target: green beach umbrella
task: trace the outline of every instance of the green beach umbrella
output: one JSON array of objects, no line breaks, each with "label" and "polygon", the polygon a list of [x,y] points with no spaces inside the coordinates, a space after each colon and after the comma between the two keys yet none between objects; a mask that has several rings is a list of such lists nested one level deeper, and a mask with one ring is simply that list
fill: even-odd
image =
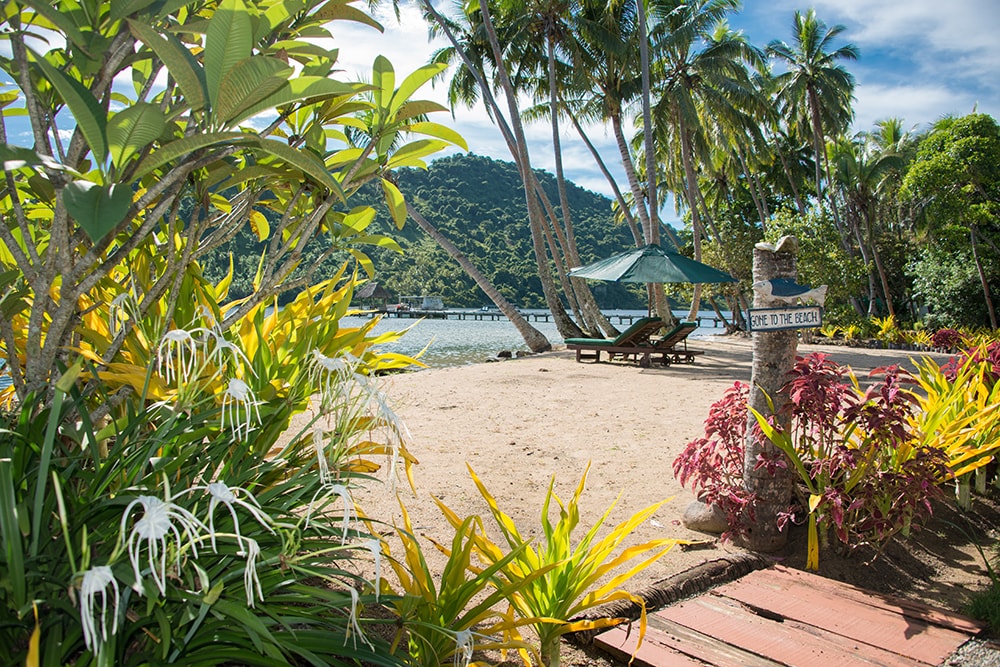
[{"label": "green beach umbrella", "polygon": [[573,277],[618,282],[653,283],[711,283],[738,282],[730,274],[684,256],[655,244],[650,244],[643,247],[618,254],[582,267],[572,269],[568,274]]}]

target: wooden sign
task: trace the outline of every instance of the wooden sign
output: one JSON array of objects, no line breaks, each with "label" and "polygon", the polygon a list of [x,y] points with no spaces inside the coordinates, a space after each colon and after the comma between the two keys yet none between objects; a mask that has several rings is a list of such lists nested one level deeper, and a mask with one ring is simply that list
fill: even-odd
[{"label": "wooden sign", "polygon": [[793,329],[819,327],[822,323],[822,308],[818,306],[750,309],[749,313],[750,331],[775,331]]}]

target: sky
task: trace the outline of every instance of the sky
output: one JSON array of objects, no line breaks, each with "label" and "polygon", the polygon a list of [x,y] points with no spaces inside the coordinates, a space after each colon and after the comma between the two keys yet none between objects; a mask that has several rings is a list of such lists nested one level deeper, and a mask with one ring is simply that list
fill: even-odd
[{"label": "sky", "polygon": [[[792,43],[793,14],[813,6],[820,20],[831,26],[839,24],[846,26],[835,46],[852,43],[860,50],[860,60],[844,63],[856,78],[854,131],[871,129],[876,121],[889,117],[902,117],[905,127],[924,128],[944,115],[964,115],[974,110],[1000,117],[1000,0],[813,0],[811,5],[794,0],[747,0],[741,12],[730,17],[731,27],[743,31],[752,43],[762,47],[775,38]],[[346,75],[367,79],[375,54],[385,55],[396,68],[397,80],[425,62],[432,51],[446,42],[428,43],[426,27],[414,3],[403,0],[400,4],[402,19],[399,24],[390,13],[376,13],[386,29],[382,35],[367,27],[341,22],[333,29]],[[481,108],[455,108],[453,118],[443,113],[432,119],[451,126],[464,136],[472,153],[509,161],[511,157],[499,133]],[[567,125],[561,134],[566,175],[580,186],[610,196],[611,189],[573,129]],[[547,120],[527,125],[533,167],[554,171],[550,127]],[[609,164],[620,164],[611,132],[602,127],[593,127],[588,131]],[[434,89],[422,89],[417,97],[445,102],[445,85],[439,82]],[[625,184],[619,165],[613,169],[621,185]],[[671,211],[664,211],[666,221],[677,220]]]}]

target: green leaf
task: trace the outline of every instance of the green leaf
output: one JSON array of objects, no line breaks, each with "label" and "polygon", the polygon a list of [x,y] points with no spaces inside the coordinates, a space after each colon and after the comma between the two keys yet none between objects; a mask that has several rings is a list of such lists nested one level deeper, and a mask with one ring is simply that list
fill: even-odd
[{"label": "green leaf", "polygon": [[56,27],[72,43],[86,52],[88,45],[88,41],[75,23],[67,14],[60,11],[55,4],[46,0],[25,0],[24,4],[32,8]]},{"label": "green leaf", "polygon": [[213,111],[215,118],[222,123],[228,123],[242,111],[274,93],[285,86],[293,69],[276,58],[265,56],[253,56],[239,62],[226,73],[219,85],[218,96],[214,102]]},{"label": "green leaf", "polygon": [[132,189],[124,185],[98,185],[90,181],[76,180],[66,185],[63,191],[63,201],[68,212],[95,244],[99,242],[124,219],[132,203],[133,197]]},{"label": "green leaf", "polygon": [[20,99],[20,93],[16,90],[12,90],[0,93],[0,109],[4,108]]},{"label": "green leaf", "polygon": [[407,166],[424,168],[426,166],[421,158],[439,151],[447,147],[447,143],[439,140],[419,140],[407,144],[393,153],[388,161],[387,165],[390,169]]},{"label": "green leaf", "polygon": [[395,84],[395,78],[393,66],[384,56],[378,55],[373,64],[372,81],[375,88],[374,93],[375,106],[381,109],[386,107],[391,102]]},{"label": "green leaf", "polygon": [[356,95],[362,87],[357,84],[350,84],[320,77],[313,77],[304,76],[293,78],[280,88],[271,94],[244,109],[236,116],[229,121],[234,124],[259,113],[284,105],[308,100],[317,101],[332,98]]},{"label": "green leaf", "polygon": [[393,97],[389,109],[389,114],[395,114],[421,86],[425,84],[435,76],[447,69],[447,63],[435,63],[433,64],[425,65],[419,68],[406,77]]},{"label": "green leaf", "polygon": [[382,179],[381,183],[386,203],[397,229],[403,229],[407,217],[406,202],[400,190],[390,181]]},{"label": "green leaf", "polygon": [[227,144],[248,143],[256,140],[256,136],[238,132],[217,132],[193,135],[165,144],[144,159],[138,169],[137,177],[142,178],[161,166],[197,150],[220,144]]},{"label": "green leaf", "polygon": [[204,55],[204,66],[209,99],[213,113],[220,97],[222,82],[234,67],[252,54],[252,23],[249,12],[242,0],[223,0],[209,22],[206,35],[206,43]]},{"label": "green leaf", "polygon": [[32,51],[36,63],[45,77],[62,98],[72,114],[78,128],[86,140],[96,160],[103,164],[107,156],[107,150],[105,137],[106,115],[96,99],[85,86],[49,63],[45,58]]},{"label": "green leaf", "polygon": [[395,116],[395,120],[398,122],[414,117],[436,112],[444,112],[449,110],[439,103],[427,100],[416,100],[418,101],[407,102],[403,104],[399,111]]},{"label": "green leaf", "polygon": [[207,98],[207,85],[205,79],[205,71],[179,39],[170,34],[162,35],[151,27],[140,22],[128,21],[133,34],[150,48],[163,63],[180,88],[183,95],[192,110],[199,110],[205,107]]},{"label": "green leaf", "polygon": [[4,144],[0,144],[0,165],[6,171],[13,171],[28,166],[32,167],[43,166],[49,169],[73,172],[54,160],[51,156],[40,154],[31,149]]},{"label": "green leaf", "polygon": [[109,17],[110,21],[117,21],[129,16],[133,15],[148,7],[159,0],[111,0]]},{"label": "green leaf", "polygon": [[159,108],[151,104],[139,102],[110,117],[107,128],[108,149],[112,162],[117,169],[121,169],[127,160],[158,139],[166,126],[165,116]]},{"label": "green leaf", "polygon": [[370,16],[362,11],[348,4],[349,0],[330,0],[316,12],[315,17],[323,21],[344,20],[349,20],[371,26],[380,32],[384,32],[384,27]]},{"label": "green leaf", "polygon": [[320,159],[310,152],[300,151],[281,142],[270,139],[261,139],[259,143],[260,147],[263,151],[297,169],[337,194],[342,201],[346,201],[346,197],[339,183],[330,173]]},{"label": "green leaf", "polygon": [[410,132],[422,134],[445,140],[462,148],[468,150],[467,144],[462,136],[452,128],[433,122],[418,122],[408,125],[405,129]]}]

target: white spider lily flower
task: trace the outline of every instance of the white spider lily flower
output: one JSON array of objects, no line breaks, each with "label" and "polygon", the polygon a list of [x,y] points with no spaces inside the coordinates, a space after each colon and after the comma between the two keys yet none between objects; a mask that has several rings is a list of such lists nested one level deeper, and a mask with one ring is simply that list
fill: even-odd
[{"label": "white spider lily flower", "polygon": [[374,586],[376,604],[379,600],[380,594],[382,546],[381,540],[374,538],[370,538],[363,542],[364,546],[369,550],[373,557],[375,569]]},{"label": "white spider lily flower", "polygon": [[140,504],[144,513],[133,525],[126,541],[126,545],[135,576],[137,593],[144,593],[141,585],[142,577],[139,559],[144,543],[147,553],[147,561],[151,575],[161,595],[165,595],[166,572],[166,560],[171,538],[174,542],[178,571],[180,567],[181,552],[184,546],[189,546],[197,558],[197,541],[201,533],[209,529],[189,511],[172,502],[170,498],[163,500],[155,496],[141,495],[127,505],[122,518],[120,530],[123,534],[133,507]]},{"label": "white spider lily flower", "polygon": [[333,485],[333,477],[330,470],[328,460],[326,456],[326,441],[323,430],[317,423],[313,428],[313,443],[317,456],[320,481],[321,487],[328,487]]},{"label": "white spider lily flower", "polygon": [[310,524],[314,506],[318,497],[323,493],[323,497],[338,496],[341,500],[343,504],[342,527],[342,534],[341,545],[346,544],[347,536],[351,521],[355,515],[354,504],[349,491],[346,486],[339,484],[333,484],[323,487],[315,494],[307,509],[305,525],[306,530]]},{"label": "white spider lily flower", "polygon": [[124,328],[126,319],[132,316],[128,307],[134,305],[134,299],[129,292],[122,292],[115,296],[109,304],[108,313],[108,323],[109,331],[112,337],[117,336]]},{"label": "white spider lily flower", "polygon": [[[192,487],[189,491],[206,490],[210,497],[208,509],[208,527],[212,548],[217,554],[216,541],[216,532],[214,522],[215,509],[220,504],[224,505],[228,510],[234,522],[234,528],[237,540],[250,539],[242,537],[238,516],[236,510],[237,506],[244,509],[262,526],[273,534],[273,521],[261,508],[259,504],[250,492],[240,487],[230,487],[222,480],[203,486]],[[246,496],[247,500],[241,499],[240,495]]]},{"label": "white spider lily flower", "polygon": [[472,660],[474,648],[474,633],[469,629],[464,629],[455,632],[456,648],[453,661],[454,667],[468,667]]},{"label": "white spider lily flower", "polygon": [[358,610],[360,603],[359,592],[353,588],[349,588],[351,599],[351,609],[349,615],[349,631],[345,635],[345,647],[349,636],[353,641],[354,647],[357,648],[357,637],[360,636],[363,642],[374,650],[374,647],[363,632],[358,619]]},{"label": "white spider lily flower", "polygon": [[238,538],[241,548],[237,555],[246,555],[246,563],[244,573],[244,581],[247,600],[247,605],[252,608],[255,607],[255,599],[254,592],[258,593],[256,597],[263,601],[264,599],[262,588],[258,575],[257,568],[257,560],[261,554],[258,542],[251,538],[242,537],[244,538]]},{"label": "white spider lily flower", "polygon": [[[83,573],[79,598],[80,614],[84,640],[86,648],[96,654],[102,645],[107,642],[109,634],[113,636],[117,633],[118,625],[120,590],[117,582],[110,567],[106,565],[92,567]],[[109,594],[110,593],[111,611],[110,634],[108,617],[109,605]],[[100,615],[96,615],[99,597]]]},{"label": "white spider lily flower", "polygon": [[[222,406],[221,429],[226,429],[227,418],[234,435],[238,439],[248,439],[250,430],[252,413],[256,411],[257,423],[261,422],[258,405],[249,386],[246,382],[238,378],[232,378],[222,396]],[[240,420],[241,405],[245,410],[245,420]]]},{"label": "white spider lily flower", "polygon": [[386,442],[391,448],[389,471],[388,476],[393,489],[397,478],[397,470],[400,449],[411,437],[408,427],[392,408],[389,403],[388,396],[380,390],[373,390],[371,395],[378,422],[383,425],[383,432]]},{"label": "white spider lily flower", "polygon": [[182,380],[189,381],[195,369],[196,343],[190,332],[180,329],[174,329],[167,332],[157,348],[157,371],[163,375],[167,385],[176,379],[179,384]]},{"label": "white spider lily flower", "polygon": [[353,373],[353,368],[345,356],[337,357],[329,357],[322,354],[317,348],[312,351],[313,364],[309,372],[310,383],[314,386],[318,385],[321,405],[324,410],[333,405],[336,399],[339,386]]}]

